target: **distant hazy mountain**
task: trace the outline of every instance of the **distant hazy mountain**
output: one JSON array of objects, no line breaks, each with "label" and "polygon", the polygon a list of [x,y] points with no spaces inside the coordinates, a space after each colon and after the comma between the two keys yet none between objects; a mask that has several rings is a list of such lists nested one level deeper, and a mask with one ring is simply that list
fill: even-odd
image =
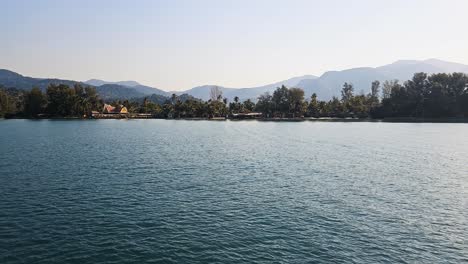
[{"label": "distant hazy mountain", "polygon": [[356,93],[362,92],[366,93],[370,92],[371,82],[375,80],[383,81],[396,79],[402,82],[412,78],[415,72],[424,72],[429,74],[438,73],[446,73],[461,72],[468,73],[468,65],[443,61],[434,59],[420,61],[416,60],[401,60],[394,63],[374,68],[357,68],[340,71],[330,71],[325,73],[317,79],[301,81],[297,86],[304,89],[306,97],[310,97],[313,92],[317,93],[318,97],[323,100],[329,100],[333,96],[339,96],[344,82],[353,83]]},{"label": "distant hazy mountain", "polygon": [[109,100],[118,99],[122,100],[142,97],[146,96],[145,94],[137,91],[131,87],[124,86],[115,84],[105,84],[100,86],[96,87],[96,90],[100,97],[105,100]]},{"label": "distant hazy mountain", "polygon": [[468,65],[443,61],[435,59],[430,59],[428,60],[419,61],[415,60],[401,60],[394,63],[376,68],[376,70],[382,74],[401,80],[406,80],[412,77],[415,72],[425,72],[430,74],[435,73],[444,73],[463,72],[468,73]]},{"label": "distant hazy mountain", "polygon": [[341,89],[345,82],[354,84],[355,92],[359,93],[362,89],[365,93],[370,89],[371,81],[378,80],[395,79],[392,77],[388,78],[373,68],[356,68],[342,71],[330,71],[325,73],[319,78],[311,80],[303,80],[296,86],[304,89],[306,98],[310,97],[315,92],[321,100],[327,100],[332,98],[330,97],[340,95]]},{"label": "distant hazy mountain", "polygon": [[[420,61],[416,60],[401,60],[394,63],[374,68],[369,67],[355,68],[339,71],[328,71],[318,78],[314,76],[309,75],[292,78],[287,80],[264,86],[249,88],[229,88],[218,86],[223,91],[223,96],[231,100],[237,95],[241,100],[251,99],[255,99],[261,94],[268,92],[272,93],[275,89],[283,84],[289,87],[298,87],[304,89],[306,98],[310,97],[315,92],[321,100],[328,100],[335,96],[339,97],[342,87],[345,82],[352,83],[355,89],[355,93],[363,92],[368,94],[372,82],[376,80],[382,81],[398,79],[402,82],[412,78],[415,72],[425,72],[429,74],[438,73],[446,73],[461,72],[468,73],[468,65],[443,61],[434,59]],[[196,87],[182,92],[205,100],[209,99],[210,90],[215,85],[205,85]]]},{"label": "distant hazy mountain", "polygon": [[112,82],[96,79],[90,79],[90,80],[83,82],[89,85],[95,86],[99,86],[107,84],[114,84],[131,87],[137,86],[141,85],[141,84],[135,81],[124,81]]},{"label": "distant hazy mountain", "polygon": [[170,96],[171,94],[171,93],[152,87],[141,85],[137,85],[137,86],[130,87],[134,89],[137,91],[146,95],[150,95],[154,94],[166,96]]},{"label": "distant hazy mountain", "polygon": [[192,88],[188,90],[179,92],[179,91],[172,92],[178,95],[184,94],[188,94],[196,98],[203,99],[201,100],[206,100],[210,99],[210,91],[213,87],[217,86],[222,92],[224,97],[231,91],[236,91],[237,89],[230,88],[226,88],[221,86],[213,85],[202,85],[204,86],[199,86]]},{"label": "distant hazy mountain", "polygon": [[[162,105],[168,101],[170,102],[171,98],[170,97],[156,94],[151,94],[153,95],[143,97],[133,98],[132,99],[141,103],[143,102],[145,98],[149,101],[154,103]],[[177,99],[183,102],[184,102],[190,99],[191,100],[201,100],[193,97],[193,96],[186,94],[180,94],[182,95],[178,95]]]},{"label": "distant hazy mountain", "polygon": [[[105,84],[100,86],[95,87],[97,92],[102,99],[107,100],[130,100],[141,101],[145,98],[155,103],[159,103],[161,104],[170,99],[169,93],[153,88],[140,85],[132,87],[115,84]],[[194,99],[192,96],[185,94],[179,96],[180,100],[184,101],[188,99]]]},{"label": "distant hazy mountain", "polygon": [[156,88],[143,85],[135,81],[121,81],[113,82],[105,81],[97,79],[92,79],[85,82],[86,84],[98,87],[105,85],[114,85],[112,86],[107,86],[107,88],[111,87],[115,87],[119,89],[121,88],[117,86],[122,86],[131,88],[138,92],[143,94],[144,95],[149,95],[156,94],[166,96],[167,96],[171,95],[167,92]]},{"label": "distant hazy mountain", "polygon": [[[297,86],[301,81],[305,80],[314,79],[318,77],[311,75],[303,75],[305,76],[296,77],[286,80],[262,86],[249,88],[230,88],[218,86],[223,93],[223,97],[233,100],[235,96],[239,97],[241,101],[249,99],[255,100],[260,95],[266,92],[272,93],[278,86],[284,85],[290,87]],[[210,91],[215,85],[203,85],[205,86],[200,86],[181,92],[175,92],[178,94],[183,94],[185,93],[204,100],[208,100],[210,96]]]},{"label": "distant hazy mountain", "polygon": [[[249,88],[230,88],[218,86],[223,91],[223,96],[231,100],[237,95],[241,100],[251,99],[255,100],[260,95],[266,92],[272,93],[276,88],[282,85],[290,87],[298,87],[304,89],[307,99],[315,92],[321,100],[329,100],[333,96],[339,96],[344,82],[353,83],[356,94],[361,92],[368,93],[370,90],[371,82],[375,80],[383,81],[397,79],[401,81],[405,81],[412,78],[413,74],[419,72],[425,72],[429,74],[438,73],[444,73],[461,72],[468,73],[468,65],[459,64],[435,59],[429,59],[427,60],[401,60],[394,63],[374,68],[369,67],[357,68],[339,71],[329,71],[318,77],[310,75],[301,76],[278,82],[262,86]],[[35,86],[45,90],[50,83],[72,85],[76,83],[95,86],[102,98],[109,99],[125,99],[140,98],[154,94],[167,97],[174,93],[179,95],[186,94],[200,99],[209,100],[210,90],[215,85],[207,85],[195,87],[185,91],[179,92],[168,92],[155,88],[142,85],[135,81],[109,82],[93,79],[83,83],[71,80],[51,79],[46,79],[27,77],[11,71],[0,69],[0,85],[9,88],[14,88],[28,90]]]},{"label": "distant hazy mountain", "polygon": [[71,86],[75,84],[84,84],[77,81],[56,79],[52,79],[46,78],[47,79],[27,77],[11,71],[3,69],[0,69],[0,85],[9,88],[14,88],[22,90],[29,90],[35,87],[39,88],[44,91],[45,91],[47,87],[51,84],[65,84]]},{"label": "distant hazy mountain", "polygon": [[[44,91],[45,91],[50,84],[65,84],[71,86],[78,84],[85,85],[83,86],[90,85],[96,87],[98,94],[104,99],[129,99],[138,97],[142,97],[154,94],[165,96],[169,96],[169,93],[156,88],[145,86],[133,81],[129,81],[112,83],[98,80],[91,80],[85,83],[77,81],[69,80],[42,78],[37,78],[29,77],[4,69],[0,69],[0,85],[7,88],[14,88],[22,90],[29,90],[35,87],[37,87]],[[123,84],[128,84],[131,86],[123,85]],[[96,85],[102,83],[102,85]]]}]

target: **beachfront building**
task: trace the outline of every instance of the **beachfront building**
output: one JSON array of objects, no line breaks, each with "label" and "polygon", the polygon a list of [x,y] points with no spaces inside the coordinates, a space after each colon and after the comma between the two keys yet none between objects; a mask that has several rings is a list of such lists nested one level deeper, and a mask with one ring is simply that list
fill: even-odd
[{"label": "beachfront building", "polygon": [[126,107],[122,105],[118,108],[108,104],[104,104],[103,110],[103,114],[127,114],[129,113],[127,108]]}]

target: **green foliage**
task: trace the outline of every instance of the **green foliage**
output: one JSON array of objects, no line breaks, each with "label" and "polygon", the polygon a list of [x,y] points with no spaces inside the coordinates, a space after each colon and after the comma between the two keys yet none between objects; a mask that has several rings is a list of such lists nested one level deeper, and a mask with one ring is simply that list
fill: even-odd
[{"label": "green foliage", "polygon": [[345,103],[349,102],[352,99],[354,91],[354,88],[352,84],[349,84],[345,82],[342,89],[341,93],[342,97],[342,101]]},{"label": "green foliage", "polygon": [[9,111],[10,99],[7,93],[2,89],[0,89],[0,117],[4,117]]},{"label": "green foliage", "polygon": [[7,112],[8,114],[9,110],[9,97],[6,92],[2,89],[0,89],[0,117],[4,117]]},{"label": "green foliage", "polygon": [[304,92],[302,89],[296,88],[292,88],[290,89],[289,90],[289,113],[291,113],[293,118],[294,117],[302,117],[307,107],[304,100]]},{"label": "green foliage", "polygon": [[32,90],[28,92],[25,93],[24,98],[24,112],[26,116],[31,117],[35,117],[40,114],[45,112],[44,111],[47,101],[45,96],[39,88],[32,88]]},{"label": "green foliage", "polygon": [[[292,88],[288,89],[285,85],[279,87],[274,91],[272,97],[268,92],[258,97],[258,101],[254,108],[246,107],[247,112],[254,110],[261,112],[267,117],[299,117],[303,116],[307,109],[307,105],[304,99],[304,90],[297,88]],[[243,105],[247,105],[251,102],[248,99]]]},{"label": "green foliage", "polygon": [[372,117],[409,117],[430,118],[453,117],[468,117],[467,105],[468,89],[467,90],[468,80],[468,76],[462,73],[445,74],[445,73],[429,75],[422,73],[416,73],[412,79],[401,85],[396,82],[388,82],[384,83],[384,94],[382,104],[371,111]]},{"label": "green foliage", "polygon": [[316,93],[313,93],[311,97],[311,99],[307,107],[307,115],[311,117],[319,117],[320,115],[321,106],[319,104]]},{"label": "green foliage", "polygon": [[0,86],[0,117],[4,117],[21,116],[24,106],[24,95],[23,91],[15,89],[4,89]]},{"label": "green foliage", "polygon": [[277,113],[281,114],[282,117],[289,112],[289,105],[290,107],[289,98],[289,89],[283,85],[282,87],[278,88],[274,91],[272,99],[274,107],[274,112]]},{"label": "green foliage", "polygon": [[[278,87],[272,94],[266,93],[259,96],[256,103],[249,99],[241,103],[238,96],[228,104],[227,99],[222,97],[222,91],[216,87],[212,89],[212,99],[205,101],[199,100],[187,95],[179,95],[174,94],[170,97],[154,95],[140,99],[107,102],[118,108],[124,105],[130,113],[146,113],[158,118],[203,118],[222,117],[236,113],[261,112],[266,117],[357,117],[361,118],[412,117],[435,117],[439,118],[448,117],[468,117],[468,76],[462,73],[428,75],[424,73],[416,73],[412,79],[407,81],[402,86],[397,80],[385,81],[382,85],[382,92],[378,80],[371,83],[369,95],[362,94],[355,95],[353,85],[349,83],[344,83],[341,93],[341,99],[334,97],[328,101],[320,101],[314,92],[308,102],[304,100],[304,90],[297,88]],[[92,111],[100,111],[103,107],[103,101],[98,96],[95,89],[91,87],[83,87],[79,84],[75,84],[72,88],[63,84],[56,85],[52,84],[47,89],[45,94],[37,87],[28,92],[12,89],[0,89],[0,117],[19,116],[34,117],[44,113],[50,116],[67,117],[80,117],[89,116]]]},{"label": "green foliage", "polygon": [[[49,115],[53,116],[68,117],[66,116],[81,117],[90,115],[91,111],[100,109],[102,105],[94,88],[90,87],[83,88],[81,85],[77,84],[72,88],[66,85],[61,84],[59,85],[50,85],[47,89],[47,98],[48,102],[46,110]],[[120,107],[120,104],[116,105]]]},{"label": "green foliage", "polygon": [[255,111],[261,112],[262,113],[267,117],[271,117],[273,114],[275,106],[274,107],[273,98],[268,92],[264,94],[263,94],[258,97],[258,100],[255,107]]},{"label": "green foliage", "polygon": [[243,112],[252,112],[255,108],[255,103],[253,102],[249,99],[245,100],[242,106]]},{"label": "green foliage", "polygon": [[328,103],[327,110],[328,108],[328,112],[323,112],[324,116],[333,117],[343,117],[345,110],[344,105],[337,97],[333,97]]}]

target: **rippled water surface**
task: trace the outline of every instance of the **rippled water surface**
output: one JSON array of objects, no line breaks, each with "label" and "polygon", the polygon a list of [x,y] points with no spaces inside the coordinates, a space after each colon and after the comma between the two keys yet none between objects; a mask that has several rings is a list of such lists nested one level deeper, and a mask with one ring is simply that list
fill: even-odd
[{"label": "rippled water surface", "polygon": [[283,123],[247,121],[231,122],[149,120],[50,121],[0,120],[0,263],[137,263],[150,262],[173,263],[237,263],[241,262],[286,263],[334,262],[359,263],[459,263],[468,261],[468,124],[360,123],[316,122]]}]

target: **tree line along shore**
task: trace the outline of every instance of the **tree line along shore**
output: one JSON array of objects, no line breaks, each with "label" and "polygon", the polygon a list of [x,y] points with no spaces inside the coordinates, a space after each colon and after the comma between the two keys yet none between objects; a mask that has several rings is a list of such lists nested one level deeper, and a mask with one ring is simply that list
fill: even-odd
[{"label": "tree line along shore", "polygon": [[12,88],[0,88],[0,117],[9,118],[137,118],[196,119],[250,118],[263,119],[341,118],[377,119],[406,118],[468,118],[468,77],[465,73],[437,74],[416,73],[411,80],[402,83],[397,80],[386,81],[382,83],[375,81],[370,84],[369,94],[356,93],[352,83],[344,83],[341,92],[341,98],[335,97],[328,101],[320,100],[315,93],[309,98],[305,98],[303,89],[298,88],[278,87],[272,94],[266,93],[259,96],[256,101],[250,100],[240,101],[237,96],[230,103],[216,86],[212,88],[209,101],[205,101],[194,98],[180,98],[174,94],[163,103],[156,103],[147,98],[140,100],[102,100],[93,87],[84,87],[80,85],[69,86],[62,84],[50,84],[45,92],[33,87],[30,91],[19,90]]}]

